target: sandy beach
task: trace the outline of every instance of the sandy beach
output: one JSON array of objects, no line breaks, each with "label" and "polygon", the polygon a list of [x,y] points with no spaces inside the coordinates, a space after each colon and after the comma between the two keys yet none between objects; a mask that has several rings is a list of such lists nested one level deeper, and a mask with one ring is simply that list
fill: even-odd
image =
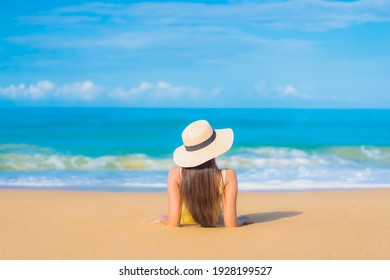
[{"label": "sandy beach", "polygon": [[0,190],[0,260],[35,259],[52,260],[79,259],[128,259],[133,260],[168,259],[202,259],[206,260],[219,259],[266,259],[333,260],[338,259],[365,260],[390,259],[390,189],[375,190],[266,193],[239,193],[238,202],[238,215],[248,215],[254,219],[255,224],[233,229],[220,228],[208,229],[194,225],[177,228],[148,222],[166,212],[166,193],[123,193],[25,190]]}]

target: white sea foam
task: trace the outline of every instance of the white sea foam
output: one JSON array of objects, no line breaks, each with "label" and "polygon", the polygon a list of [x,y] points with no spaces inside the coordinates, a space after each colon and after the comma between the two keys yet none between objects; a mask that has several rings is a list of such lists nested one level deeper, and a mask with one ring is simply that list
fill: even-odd
[{"label": "white sea foam", "polygon": [[164,188],[166,185],[165,181],[166,176],[165,172],[159,173],[144,171],[146,173],[140,174],[139,172],[129,171],[68,171],[30,172],[22,171],[8,173],[10,172],[0,172],[0,187],[12,187],[43,188],[71,188],[86,189],[95,188],[107,190],[114,188],[121,188],[125,189],[134,188]]},{"label": "white sea foam", "polygon": [[[239,148],[225,156],[221,156],[218,160],[222,165],[237,169],[264,168],[275,168],[300,166],[301,167],[315,167],[336,166],[340,167],[351,166],[361,163],[372,165],[379,164],[390,165],[390,147],[372,147],[361,146],[357,147],[336,147],[322,148],[309,151],[292,148],[278,147]],[[166,170],[173,166],[171,155],[164,157],[154,157],[143,154],[115,155],[106,155],[94,157],[83,155],[71,155],[59,153],[49,148],[26,145],[2,145],[0,148],[0,170]]]},{"label": "white sea foam", "polygon": [[[141,189],[156,190],[166,190],[166,185],[165,180],[153,181],[144,180],[143,182],[135,181],[130,177],[126,180],[113,180],[112,178],[107,180],[96,178],[80,178],[82,177],[73,178],[65,176],[61,177],[26,176],[17,178],[0,178],[0,187],[4,188],[65,188],[74,188],[82,190],[95,189],[105,190],[109,191],[114,189],[125,190]],[[306,179],[284,180],[280,179],[252,181],[245,178],[241,180],[239,176],[239,191],[291,191],[314,190],[337,189],[351,189],[390,188],[390,183],[384,183],[360,182],[359,180],[343,181],[334,180],[322,181]]]},{"label": "white sea foam", "polygon": [[[374,147],[358,146],[356,147],[327,147],[308,150],[302,150],[294,148],[278,147],[240,148],[218,158],[219,167],[228,167],[236,170],[241,190],[290,190],[334,188],[390,187],[390,172],[389,147]],[[72,187],[109,189],[113,187],[127,189],[138,188],[165,189],[167,172],[174,164],[171,155],[164,157],[153,157],[143,154],[91,156],[62,154],[50,149],[37,147],[23,146],[9,146],[0,148],[0,187],[56,187],[65,188]]]},{"label": "white sea foam", "polygon": [[367,158],[372,159],[378,161],[390,161],[390,149],[384,148],[380,149],[376,147],[373,147],[361,146],[361,151]]},{"label": "white sea foam", "polygon": [[90,157],[79,155],[69,155],[53,154],[49,155],[41,154],[0,154],[0,170],[83,170],[162,170],[170,168],[173,164],[171,159],[165,158],[152,158],[142,154],[138,154],[119,156],[112,156]]}]

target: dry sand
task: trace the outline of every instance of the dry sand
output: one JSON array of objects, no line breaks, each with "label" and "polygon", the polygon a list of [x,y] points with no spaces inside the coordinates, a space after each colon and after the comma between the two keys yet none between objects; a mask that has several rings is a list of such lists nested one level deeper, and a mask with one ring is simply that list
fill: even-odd
[{"label": "dry sand", "polygon": [[166,212],[166,193],[131,193],[85,192],[25,190],[0,190],[0,260],[28,259],[77,259],[135,259],[139,260],[160,259],[201,259],[205,260],[218,259],[318,259],[323,260],[346,259],[390,259],[390,189],[376,190],[267,193],[239,193],[238,202],[239,215],[248,215],[254,219],[254,224],[234,229],[220,228],[208,229],[194,225],[177,228],[148,222]]}]

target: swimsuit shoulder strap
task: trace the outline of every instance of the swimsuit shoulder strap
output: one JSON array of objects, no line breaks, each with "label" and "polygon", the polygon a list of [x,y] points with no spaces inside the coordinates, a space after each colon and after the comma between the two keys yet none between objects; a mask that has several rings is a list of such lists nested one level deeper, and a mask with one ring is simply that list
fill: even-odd
[{"label": "swimsuit shoulder strap", "polygon": [[228,169],[224,168],[222,170],[221,168],[222,178],[222,183],[225,183],[226,179],[226,174],[227,170]]},{"label": "swimsuit shoulder strap", "polygon": [[222,179],[221,177],[220,190],[223,191],[224,191],[226,179],[226,173],[227,169],[226,168],[222,168],[224,169],[221,169]]}]

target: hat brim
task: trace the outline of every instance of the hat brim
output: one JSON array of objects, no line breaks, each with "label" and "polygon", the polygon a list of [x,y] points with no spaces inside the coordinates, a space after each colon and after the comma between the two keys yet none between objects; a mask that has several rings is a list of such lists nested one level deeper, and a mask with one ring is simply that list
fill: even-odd
[{"label": "hat brim", "polygon": [[229,128],[225,129],[216,129],[216,138],[212,143],[205,147],[199,150],[195,151],[187,151],[184,145],[177,148],[174,152],[173,157],[174,161],[178,166],[183,167],[194,167],[206,162],[207,161],[217,157],[228,151],[231,147],[233,143],[234,137],[233,130]]}]

